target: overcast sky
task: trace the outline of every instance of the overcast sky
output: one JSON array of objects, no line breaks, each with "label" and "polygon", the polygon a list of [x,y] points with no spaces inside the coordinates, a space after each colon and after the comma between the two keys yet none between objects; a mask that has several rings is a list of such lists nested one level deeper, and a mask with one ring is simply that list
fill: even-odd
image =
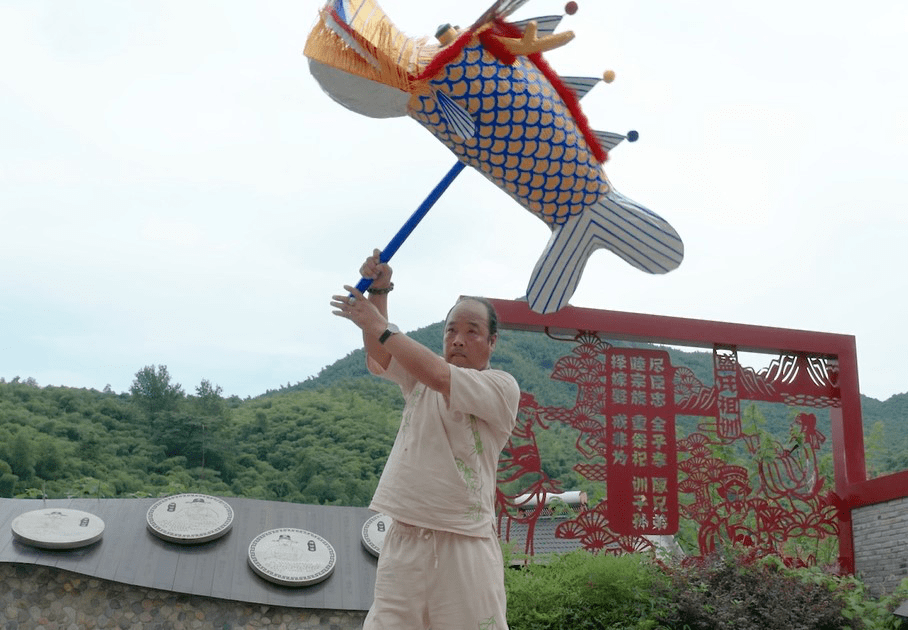
[{"label": "overcast sky", "polygon": [[[373,247],[383,247],[455,160],[452,154],[412,119],[374,120],[347,111],[324,95],[309,73],[302,49],[321,3],[315,0],[6,2],[0,10],[0,378],[33,377],[41,384],[126,391],[142,366],[163,363],[190,394],[203,378],[242,398],[303,380],[360,346],[358,330],[330,314],[329,295],[356,281],[359,264]],[[643,274],[604,250],[592,256],[572,305],[856,335],[862,393],[880,399],[908,390],[905,257],[908,216],[905,203],[908,157],[908,5],[900,0],[782,2],[579,0],[580,10],[562,22],[577,38],[547,58],[561,75],[618,74],[615,83],[598,85],[581,103],[594,129],[640,132],[640,141],[615,148],[605,169],[616,189],[669,219],[685,241],[686,257],[680,268],[662,277]],[[459,293],[518,299],[550,233],[543,223],[470,168],[458,178],[394,259],[393,320],[406,331],[439,321]],[[382,0],[384,11],[409,35],[431,35],[443,21],[467,26],[489,6],[488,0]],[[563,1],[530,0],[512,19],[563,13]]]}]

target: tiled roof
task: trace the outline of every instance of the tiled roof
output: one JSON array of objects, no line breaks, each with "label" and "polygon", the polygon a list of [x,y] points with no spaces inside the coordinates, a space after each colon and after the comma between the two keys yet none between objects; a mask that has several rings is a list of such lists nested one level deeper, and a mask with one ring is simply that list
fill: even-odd
[{"label": "tiled roof", "polygon": [[527,539],[530,528],[530,523],[513,520],[508,524],[503,524],[500,537],[503,541],[513,543],[512,553],[518,557],[524,554],[541,555],[555,553],[566,553],[582,548],[580,541],[575,539],[556,538],[555,531],[558,525],[566,520],[565,518],[541,517],[536,520],[533,530],[533,544],[531,548],[527,548]]}]

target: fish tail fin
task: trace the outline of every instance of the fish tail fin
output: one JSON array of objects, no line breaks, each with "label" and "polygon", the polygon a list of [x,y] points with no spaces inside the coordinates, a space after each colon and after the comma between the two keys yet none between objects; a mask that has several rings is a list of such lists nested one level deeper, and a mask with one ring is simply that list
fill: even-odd
[{"label": "fish tail fin", "polygon": [[683,244],[677,233],[667,221],[643,206],[612,190],[600,200],[562,225],[556,227],[532,274],[527,290],[527,299],[531,309],[540,313],[552,313],[566,305],[576,289],[587,261],[594,251],[604,248],[611,251],[633,266],[648,273],[661,274],[676,269],[683,259]]}]

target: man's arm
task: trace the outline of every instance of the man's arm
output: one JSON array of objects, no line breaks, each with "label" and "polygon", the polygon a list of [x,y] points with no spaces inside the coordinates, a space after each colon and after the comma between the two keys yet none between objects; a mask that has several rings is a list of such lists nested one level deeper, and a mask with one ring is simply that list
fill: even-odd
[{"label": "man's arm", "polygon": [[[352,297],[334,295],[331,303],[337,316],[348,318],[361,329],[366,355],[383,369],[387,369],[392,357],[417,380],[432,389],[449,397],[451,380],[450,367],[445,360],[423,345],[402,333],[394,334],[381,344],[379,339],[388,327],[388,293],[373,293],[367,298],[355,288],[345,284],[344,288]],[[379,260],[380,251],[376,249],[360,268],[361,277],[373,279],[373,287],[381,290],[390,287],[391,267]]]},{"label": "man's arm", "polygon": [[[387,369],[390,363],[391,355],[387,350],[384,345],[379,342],[380,335],[384,332],[384,327],[381,332],[377,335],[370,334],[366,329],[362,329],[362,334],[364,347],[367,357],[367,362],[370,359],[376,362],[383,370]],[[368,301],[374,306],[385,323],[385,328],[387,327],[388,317],[387,303],[388,299],[387,294],[370,294]]]},{"label": "man's arm", "polygon": [[[388,319],[388,298],[391,285],[391,277],[393,272],[390,266],[380,261],[380,250],[375,249],[372,256],[366,259],[360,269],[360,277],[373,279],[370,289],[378,289],[376,293],[369,293],[368,301],[373,305],[386,323]],[[389,367],[391,356],[379,341],[379,337],[368,334],[364,328],[362,332],[364,348],[367,356],[367,364],[370,358],[384,369]]]},{"label": "man's arm", "polygon": [[450,396],[451,384],[451,367],[444,359],[417,341],[402,333],[398,333],[391,336],[384,344],[384,348],[401,366],[417,380],[430,388],[443,394],[446,398]]}]

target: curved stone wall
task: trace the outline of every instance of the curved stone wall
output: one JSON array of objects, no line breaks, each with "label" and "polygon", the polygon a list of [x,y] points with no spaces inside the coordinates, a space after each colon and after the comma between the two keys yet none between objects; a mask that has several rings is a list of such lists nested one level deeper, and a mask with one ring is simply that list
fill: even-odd
[{"label": "curved stone wall", "polygon": [[[0,499],[0,563],[24,565],[35,564],[131,587],[196,596],[219,601],[243,602],[251,606],[260,604],[312,611],[322,610],[367,611],[372,603],[377,560],[364,546],[361,527],[375,514],[367,509],[336,506],[313,506],[230,497],[226,499],[234,511],[235,519],[231,530],[215,540],[191,545],[166,541],[148,530],[146,515],[157,499],[62,499],[56,500]],[[264,532],[277,528],[298,528],[323,535],[337,553],[335,569],[328,578],[310,585],[286,586],[269,581],[256,572],[249,561],[250,543]],[[71,549],[44,549],[21,542],[12,534],[12,523],[18,516],[40,508],[63,508],[80,510],[95,515],[105,523],[102,539],[90,545]]]},{"label": "curved stone wall", "polygon": [[213,630],[236,629],[277,630],[308,629],[353,630],[361,627],[366,612],[348,611],[312,610],[236,602],[127,585],[38,565],[0,563],[0,626],[5,630],[24,630],[34,628],[49,630],[79,630],[86,628],[130,630]]}]

